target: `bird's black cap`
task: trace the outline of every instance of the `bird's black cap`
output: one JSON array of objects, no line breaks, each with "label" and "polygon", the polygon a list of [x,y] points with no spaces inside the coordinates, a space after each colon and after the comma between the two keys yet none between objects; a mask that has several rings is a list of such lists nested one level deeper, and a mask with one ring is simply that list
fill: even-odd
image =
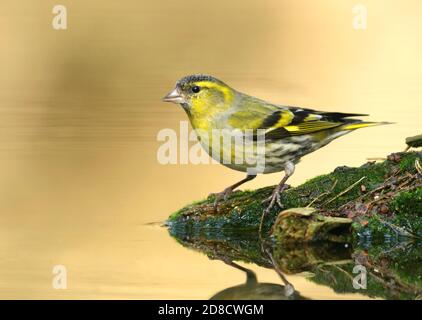
[{"label": "bird's black cap", "polygon": [[208,81],[218,83],[223,83],[223,82],[212,76],[203,74],[192,74],[194,75],[189,75],[184,77],[180,79],[177,83],[178,86],[183,87],[188,84],[203,81]]}]

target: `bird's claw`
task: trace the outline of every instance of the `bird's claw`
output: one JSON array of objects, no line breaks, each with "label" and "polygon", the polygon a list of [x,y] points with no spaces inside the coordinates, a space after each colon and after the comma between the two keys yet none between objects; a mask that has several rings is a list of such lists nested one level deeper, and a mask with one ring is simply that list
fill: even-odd
[{"label": "bird's claw", "polygon": [[215,211],[217,211],[218,205],[218,203],[222,200],[226,201],[231,193],[233,192],[232,188],[227,188],[222,191],[223,192],[214,193],[210,193],[208,197],[215,197],[214,203],[213,206]]},{"label": "bird's claw", "polygon": [[271,210],[276,203],[281,209],[283,206],[281,202],[281,193],[285,190],[289,188],[291,186],[285,185],[283,185],[283,186],[275,188],[271,196],[263,200],[262,203],[266,203],[269,202],[269,204],[267,208],[265,209],[267,213]]},{"label": "bird's claw", "polygon": [[263,200],[262,203],[266,203],[269,202],[269,205],[263,210],[263,214],[262,214],[259,228],[259,232],[260,236],[262,234],[262,230],[264,223],[265,218],[276,203],[281,209],[283,206],[281,202],[281,194],[285,189],[289,188],[289,186],[284,184],[285,185],[278,185],[273,191],[272,195],[269,197]]},{"label": "bird's claw", "polygon": [[275,192],[277,193],[274,193],[269,197],[263,200],[262,203],[269,203],[268,207],[265,209],[268,213],[269,212],[276,202],[281,209],[283,206],[281,202],[281,197],[280,192]]}]

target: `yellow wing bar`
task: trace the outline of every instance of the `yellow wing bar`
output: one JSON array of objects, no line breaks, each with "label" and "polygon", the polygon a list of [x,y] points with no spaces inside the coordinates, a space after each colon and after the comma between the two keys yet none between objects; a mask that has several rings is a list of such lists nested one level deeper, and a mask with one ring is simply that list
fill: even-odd
[{"label": "yellow wing bar", "polygon": [[343,123],[339,122],[319,121],[312,121],[308,122],[305,122],[299,123],[295,125],[289,125],[284,127],[288,132],[294,135],[298,135],[311,133],[314,132],[333,128],[341,126]]}]

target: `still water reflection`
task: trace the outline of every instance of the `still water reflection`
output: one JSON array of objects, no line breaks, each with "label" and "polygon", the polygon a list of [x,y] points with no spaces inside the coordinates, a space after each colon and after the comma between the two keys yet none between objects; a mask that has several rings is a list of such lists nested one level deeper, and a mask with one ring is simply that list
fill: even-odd
[{"label": "still water reflection", "polygon": [[[71,299],[102,298],[195,298],[208,299],[225,289],[245,283],[245,273],[220,260],[209,261],[203,254],[185,248],[168,235],[166,229],[144,224],[164,220],[179,208],[239,180],[244,175],[218,165],[160,165],[157,161],[157,133],[164,128],[179,129],[179,120],[187,120],[182,109],[161,102],[161,98],[183,75],[200,72],[212,74],[244,92],[273,102],[335,111],[370,114],[368,120],[397,122],[393,125],[357,131],[308,156],[299,164],[290,184],[296,185],[316,175],[329,172],[339,165],[358,166],[369,157],[381,157],[404,148],[403,137],[420,134],[422,66],[420,59],[422,44],[420,40],[422,2],[418,0],[393,1],[371,0],[359,1],[368,7],[368,29],[359,31],[352,29],[354,0],[334,1],[256,0],[202,2],[193,0],[175,1],[123,1],[77,0],[67,1],[68,30],[58,31],[51,28],[53,0],[23,1],[1,0],[0,8],[0,298],[66,298]],[[288,281],[301,296],[314,299],[335,298],[368,298],[364,291],[349,291],[350,282],[350,263],[338,264],[323,261],[353,261],[352,253],[328,254],[310,249],[301,248],[272,253]],[[269,295],[284,296],[286,285],[253,240],[244,238],[242,242],[226,241],[243,256],[231,256],[232,261],[255,272],[259,285],[255,285],[252,276],[247,287]],[[52,288],[54,265],[63,265],[67,267],[68,287],[65,291]],[[262,176],[244,187],[255,188],[278,183],[280,174]],[[297,259],[283,257],[288,253],[303,260],[306,267],[298,274]],[[191,243],[182,237],[181,243],[193,247],[207,241],[201,238]],[[224,241],[208,240],[223,249],[219,257],[226,255]],[[336,283],[332,277],[339,277],[335,293],[326,282]],[[372,297],[390,297],[373,293]],[[262,289],[261,283],[273,284]]]},{"label": "still water reflection", "polygon": [[[422,261],[422,249],[419,243],[398,242],[394,244],[389,243],[369,244],[362,240],[354,244],[324,242],[309,244],[282,244],[271,241],[263,242],[253,234],[228,233],[223,231],[204,231],[200,234],[187,233],[170,227],[170,234],[183,246],[204,253],[209,259],[222,261],[229,266],[242,271],[246,276],[245,284],[229,287],[213,295],[211,299],[273,299],[277,300],[294,299],[319,298],[319,296],[311,293],[305,297],[295,289],[295,281],[288,281],[289,275],[302,274],[309,281],[332,289],[337,294],[336,298],[340,298],[346,294],[359,293],[370,298],[397,299],[420,299],[422,294],[422,283],[420,266]],[[256,273],[234,261],[250,263],[273,270],[280,278],[279,283],[259,283]]]}]

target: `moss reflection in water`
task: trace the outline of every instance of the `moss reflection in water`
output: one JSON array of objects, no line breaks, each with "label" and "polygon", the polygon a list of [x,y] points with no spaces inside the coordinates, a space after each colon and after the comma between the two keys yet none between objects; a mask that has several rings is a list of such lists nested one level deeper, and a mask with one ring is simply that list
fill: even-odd
[{"label": "moss reflection in water", "polygon": [[[410,243],[398,242],[393,244],[385,242],[377,245],[359,242],[353,244],[336,242],[292,243],[286,243],[271,241],[260,242],[259,238],[249,232],[237,233],[226,231],[222,232],[218,230],[203,232],[186,233],[186,231],[174,227],[169,229],[170,234],[182,245],[205,254],[211,259],[217,259],[246,273],[247,279],[245,284],[227,288],[215,294],[213,299],[305,299],[286,279],[284,275],[298,274],[305,272],[312,275],[308,280],[331,288],[338,293],[359,293],[373,298],[396,299],[420,299],[422,294],[422,272],[421,267],[422,247],[420,243]],[[280,274],[281,279],[280,284],[259,283],[255,274],[251,271],[239,265],[233,261],[252,263],[262,267],[273,269]],[[353,284],[353,278],[357,276],[352,269],[358,264],[365,266],[367,273],[367,289],[354,289]]]}]

